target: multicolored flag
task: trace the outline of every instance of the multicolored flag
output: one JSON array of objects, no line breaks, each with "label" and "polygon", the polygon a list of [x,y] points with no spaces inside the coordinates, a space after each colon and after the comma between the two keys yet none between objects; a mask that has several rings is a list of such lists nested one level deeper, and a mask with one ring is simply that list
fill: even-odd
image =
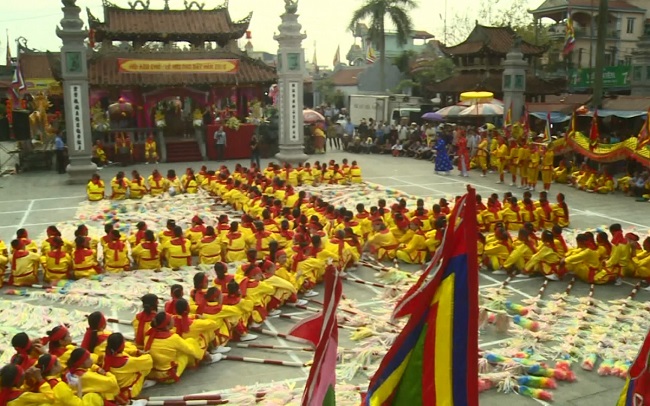
[{"label": "multicolored flag", "polygon": [[337,48],[333,61],[333,67],[336,68],[340,63],[340,44]]},{"label": "multicolored flag", "polygon": [[565,36],[565,41],[563,51],[563,55],[568,55],[573,51],[575,44],[575,31],[572,18],[571,17],[571,10],[569,10],[566,21]]},{"label": "multicolored flag", "polygon": [[375,62],[376,58],[376,53],[372,46],[372,43],[369,41],[367,45],[366,59],[367,63],[369,63],[371,64]]},{"label": "multicolored flag", "polygon": [[504,121],[504,132],[507,139],[511,138],[512,128],[512,115],[513,103],[511,102],[506,114]]},{"label": "multicolored flag", "polygon": [[316,346],[313,361],[303,395],[301,405],[306,406],[335,406],[336,367],[337,361],[338,335],[338,326],[336,312],[342,293],[342,283],[338,271],[332,266],[328,266],[325,275],[325,287],[323,311],[301,321],[292,328],[289,334],[309,341]]},{"label": "multicolored flag", "polygon": [[649,404],[650,400],[650,330],[645,339],[638,355],[628,372],[628,378],[618,401],[617,406],[644,406]]},{"label": "multicolored flag", "polygon": [[638,140],[636,150],[639,150],[645,147],[650,141],[650,109],[648,109],[648,114],[645,122],[639,133],[637,138]]},{"label": "multicolored flag", "polygon": [[589,136],[590,144],[590,146],[589,144],[591,150],[595,149],[598,145],[600,136],[599,131],[597,119],[598,119],[598,111],[596,110],[592,118],[590,132]]},{"label": "multicolored flag", "polygon": [[551,141],[551,113],[547,112],[546,122],[544,130],[544,136],[541,142],[546,143]]},{"label": "multicolored flag", "polygon": [[397,304],[393,314],[393,319],[410,315],[409,321],[397,337],[370,382],[363,404],[367,406],[394,405],[421,405],[478,406],[478,289],[476,217],[476,194],[474,189],[468,187],[468,192],[456,204],[452,213],[441,244],[424,273]]}]

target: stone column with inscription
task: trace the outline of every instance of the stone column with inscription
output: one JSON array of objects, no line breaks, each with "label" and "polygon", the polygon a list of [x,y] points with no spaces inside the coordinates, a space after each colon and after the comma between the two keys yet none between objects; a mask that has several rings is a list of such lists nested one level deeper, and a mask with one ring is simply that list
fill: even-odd
[{"label": "stone column with inscription", "polygon": [[303,82],[305,70],[304,58],[304,50],[301,44],[306,37],[301,31],[302,26],[298,23],[297,6],[297,0],[285,0],[285,12],[281,17],[282,22],[279,26],[279,33],[273,37],[279,44],[277,70],[279,78],[278,82],[279,94],[277,103],[279,110],[280,123],[279,128],[279,152],[275,157],[282,162],[287,162],[293,165],[306,161],[308,157],[304,152],[304,147],[303,90]]},{"label": "stone column with inscription", "polygon": [[528,65],[520,48],[521,42],[521,38],[515,38],[513,47],[510,52],[506,55],[506,59],[501,63],[504,69],[502,85],[504,106],[504,121],[505,121],[508,109],[512,106],[512,123],[518,122],[524,110],[525,102],[526,77]]},{"label": "stone column with inscription", "polygon": [[81,10],[76,4],[76,0],[62,0],[64,16],[56,30],[57,36],[62,39],[61,58],[66,127],[66,134],[70,163],[66,169],[69,176],[68,183],[75,184],[86,184],[92,175],[97,172],[97,166],[91,161],[92,155],[92,141],[90,121],[87,52],[87,47],[84,42],[88,35],[88,31],[84,28],[84,24],[80,17]]}]

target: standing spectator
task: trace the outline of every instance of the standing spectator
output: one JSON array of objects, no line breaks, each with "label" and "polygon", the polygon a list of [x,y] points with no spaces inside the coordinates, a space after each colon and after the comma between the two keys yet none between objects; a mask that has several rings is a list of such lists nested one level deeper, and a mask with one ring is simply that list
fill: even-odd
[{"label": "standing spectator", "polygon": [[[227,144],[227,137],[225,132],[223,126],[220,126],[218,130],[214,134],[214,139],[216,150],[217,157],[217,161],[224,160],[225,155],[225,151]],[[258,160],[259,162],[259,157]]]},{"label": "standing spectator", "polygon": [[329,141],[329,145],[332,150],[336,147],[336,148],[340,149],[340,145],[338,143],[336,125],[328,119],[326,134],[327,138]]},{"label": "standing spectator", "polygon": [[354,139],[355,128],[353,123],[348,118],[346,121],[344,132],[345,132],[343,140],[344,148],[346,150],[347,150],[349,142]]},{"label": "standing spectator", "polygon": [[62,137],[60,133],[58,133],[55,138],[55,144],[56,164],[57,172],[60,174],[66,174],[65,165],[65,151],[66,147]]},{"label": "standing spectator", "polygon": [[344,137],[345,130],[344,129],[343,124],[345,124],[345,120],[341,120],[343,121],[343,123],[340,121],[335,123],[335,132],[336,136],[335,138],[336,148],[340,150],[341,148],[341,142],[343,141]]},{"label": "standing spectator", "polygon": [[377,142],[377,145],[383,145],[384,143],[384,139],[385,135],[384,130],[384,126],[382,122],[378,122],[376,127],[375,134],[375,138]]},{"label": "standing spectator", "polygon": [[358,134],[360,137],[364,137],[367,136],[368,126],[365,118],[362,118],[360,123],[358,127]]},{"label": "standing spectator", "polygon": [[408,125],[404,124],[400,124],[397,129],[398,133],[398,138],[402,143],[408,140],[409,136],[409,129]]},{"label": "standing spectator", "polygon": [[250,142],[251,154],[251,159],[250,157],[251,165],[252,166],[254,162],[259,170],[260,167],[261,169],[260,160],[259,143],[257,137],[253,135]]}]

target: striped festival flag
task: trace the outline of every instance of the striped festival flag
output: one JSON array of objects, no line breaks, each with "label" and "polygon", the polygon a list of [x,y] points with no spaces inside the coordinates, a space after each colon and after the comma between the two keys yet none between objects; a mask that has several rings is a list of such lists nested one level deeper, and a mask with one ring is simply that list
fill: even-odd
[{"label": "striped festival flag", "polygon": [[337,362],[338,330],[336,312],[342,293],[342,282],[338,271],[332,266],[328,266],[325,273],[325,289],[323,307],[323,311],[301,321],[292,328],[288,335],[306,339],[316,346],[314,358],[301,402],[302,406],[335,406],[336,366]]},{"label": "striped festival flag", "polygon": [[646,120],[637,138],[638,140],[636,150],[639,150],[645,147],[650,141],[650,109],[649,107]]},{"label": "striped festival flag", "polygon": [[573,51],[575,44],[576,39],[575,38],[575,31],[572,18],[571,17],[571,10],[569,10],[566,21],[565,36],[565,41],[563,51],[563,55],[568,55]]},{"label": "striped festival flag", "polygon": [[648,332],[641,349],[636,359],[628,371],[628,376],[627,381],[620,396],[617,406],[645,406],[650,404],[650,332]]},{"label": "striped festival flag", "polygon": [[597,146],[598,147],[600,136],[598,125],[598,110],[595,110],[592,118],[589,136],[590,143],[589,144],[590,150],[594,150]]},{"label": "striped festival flag", "polygon": [[454,207],[441,244],[422,276],[397,304],[392,318],[410,316],[407,323],[394,342],[371,380],[363,402],[365,406],[396,405],[415,405],[478,406],[478,287],[476,217],[476,195],[474,189],[468,187],[468,193],[464,195]]}]

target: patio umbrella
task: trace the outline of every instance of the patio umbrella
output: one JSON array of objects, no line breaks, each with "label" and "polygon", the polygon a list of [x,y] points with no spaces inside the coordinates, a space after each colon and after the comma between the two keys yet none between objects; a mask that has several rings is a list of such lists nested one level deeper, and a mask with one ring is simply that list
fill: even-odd
[{"label": "patio umbrella", "polygon": [[303,112],[304,123],[309,124],[318,122],[323,121],[325,121],[325,118],[319,113],[313,110],[309,109],[304,109]]},{"label": "patio umbrella", "polygon": [[[466,100],[458,103],[456,104],[458,105],[469,106],[477,104],[476,100]],[[497,99],[493,99],[489,101],[482,101],[484,102],[479,101],[479,103],[489,103],[499,105],[504,105],[504,101]]]},{"label": "patio umbrella", "polygon": [[504,107],[500,105],[489,103],[480,103],[469,107],[467,107],[459,113],[459,116],[502,116],[504,113]]},{"label": "patio umbrella", "polygon": [[436,112],[426,112],[421,118],[428,121],[443,121],[446,119],[442,115]]},{"label": "patio umbrella", "polygon": [[443,117],[447,117],[458,116],[460,112],[467,108],[467,106],[459,105],[451,105],[453,106],[448,106],[441,109],[436,112],[438,114]]}]

